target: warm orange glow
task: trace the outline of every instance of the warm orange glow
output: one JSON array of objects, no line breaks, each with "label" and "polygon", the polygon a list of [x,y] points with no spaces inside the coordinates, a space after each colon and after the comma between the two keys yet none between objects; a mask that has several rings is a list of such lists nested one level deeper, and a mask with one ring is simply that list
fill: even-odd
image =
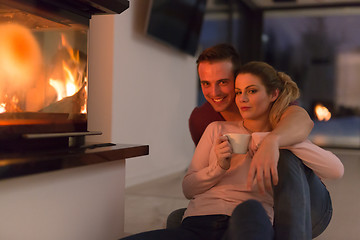
[{"label": "warm orange glow", "polygon": [[57,80],[50,78],[49,80],[49,84],[56,90],[57,94],[57,100],[59,101],[64,98],[70,96],[74,95],[81,87],[81,85],[76,83],[73,73],[66,64],[67,63],[63,62],[63,70],[65,74],[66,78],[63,80]]},{"label": "warm orange glow", "polygon": [[41,53],[37,41],[29,29],[18,24],[0,24],[0,53],[1,51],[0,60],[0,70],[1,68],[0,76],[1,82],[8,82],[18,88],[21,87],[26,88],[32,80],[39,69],[41,60]]},{"label": "warm orange glow", "polygon": [[21,110],[18,105],[19,105],[19,101],[18,97],[14,95],[11,97],[10,97],[6,94],[5,93],[2,97],[4,101],[1,103],[0,104],[0,113],[11,112],[21,112]]},{"label": "warm orange glow", "polygon": [[63,85],[61,81],[55,80],[50,78],[49,80],[49,84],[56,90],[57,94],[57,101],[58,101],[64,98],[65,96],[64,92],[65,92]]},{"label": "warm orange glow", "polygon": [[0,113],[2,113],[6,112],[6,104],[5,103],[1,103],[0,106]]},{"label": "warm orange glow", "polygon": [[[85,102],[83,106],[81,106],[81,113],[86,114],[87,112],[87,102],[85,98]],[[88,92],[87,88],[87,85],[85,85],[85,94],[86,96]],[[87,82],[87,78],[85,78],[85,82]]]},{"label": "warm orange glow", "polygon": [[8,109],[17,109],[17,111],[22,110],[17,106],[12,105],[18,103],[14,100],[14,96],[17,100],[27,92],[29,88],[33,86],[39,74],[42,60],[40,48],[36,39],[30,30],[21,25],[12,23],[7,23],[5,24],[0,24],[0,102],[5,104],[0,107],[0,111],[11,111]]},{"label": "warm orange glow", "polygon": [[[58,73],[58,76],[63,76],[65,79],[57,79],[49,78],[49,84],[56,90],[57,96],[57,101],[59,101],[66,97],[72,96],[78,92],[85,84],[86,87],[86,79],[83,75],[82,69],[79,67],[81,63],[79,51],[75,51],[68,43],[64,35],[61,35],[61,42],[62,46],[60,48],[66,49],[69,59],[63,59],[62,62],[62,70],[61,68],[62,73]],[[81,107],[81,112],[86,114],[86,102],[85,105]],[[85,93],[87,93],[86,90],[85,88]]]},{"label": "warm orange glow", "polygon": [[73,61],[78,63],[80,62],[80,58],[79,51],[74,51],[74,50],[68,43],[64,35],[62,33],[61,38],[62,47],[65,47],[67,50],[70,56],[71,60],[73,60]]},{"label": "warm orange glow", "polygon": [[66,73],[66,94],[67,96],[71,96],[75,94],[79,89],[82,86],[75,86],[75,80],[73,75],[71,71],[67,66],[65,62],[63,62],[63,68]]},{"label": "warm orange glow", "polygon": [[316,116],[319,121],[326,121],[330,120],[331,116],[331,114],[327,108],[321,104],[317,104],[315,107],[315,112]]},{"label": "warm orange glow", "polygon": [[[86,113],[86,109],[87,91],[86,86],[87,82],[86,73],[86,55],[77,50],[72,47],[63,34],[61,36],[59,49],[52,57],[52,61],[47,62],[52,64],[44,65],[41,50],[37,41],[31,30],[18,24],[4,24],[0,23],[0,113],[11,112],[41,111],[58,112]],[[71,96],[75,96],[60,103],[55,102]],[[75,41],[76,39],[68,38]],[[79,106],[85,103],[84,106]],[[72,105],[76,107],[71,108]]]}]

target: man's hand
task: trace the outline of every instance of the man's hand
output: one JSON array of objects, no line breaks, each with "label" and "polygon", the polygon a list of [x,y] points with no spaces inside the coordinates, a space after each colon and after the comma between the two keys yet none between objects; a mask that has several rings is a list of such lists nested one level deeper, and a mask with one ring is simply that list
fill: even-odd
[{"label": "man's hand", "polygon": [[230,164],[232,152],[232,149],[227,137],[225,136],[219,136],[219,137],[216,141],[215,152],[217,157],[217,161],[220,167],[224,169],[224,170],[228,170],[230,168]]},{"label": "man's hand", "polygon": [[250,191],[256,178],[260,193],[265,193],[265,188],[270,191],[272,188],[272,184],[277,186],[278,180],[277,166],[279,159],[279,148],[277,136],[270,133],[270,134],[265,137],[262,142],[253,156],[250,167],[247,180],[247,187]]}]

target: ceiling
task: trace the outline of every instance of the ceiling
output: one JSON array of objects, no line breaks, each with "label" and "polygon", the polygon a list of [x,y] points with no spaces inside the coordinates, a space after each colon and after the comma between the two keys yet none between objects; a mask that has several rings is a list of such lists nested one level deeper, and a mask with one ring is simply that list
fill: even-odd
[{"label": "ceiling", "polygon": [[360,6],[360,0],[208,0],[207,5],[209,9],[218,9],[230,7],[229,6],[230,3],[234,3],[237,1],[241,1],[247,5],[251,8],[256,9],[266,10],[287,9],[312,8],[327,7],[331,7],[354,6]]},{"label": "ceiling", "polygon": [[348,6],[353,6],[357,5],[360,6],[360,0],[239,0],[237,1],[242,1],[248,4],[249,6],[262,9],[268,9],[293,8],[298,8],[325,7]]}]

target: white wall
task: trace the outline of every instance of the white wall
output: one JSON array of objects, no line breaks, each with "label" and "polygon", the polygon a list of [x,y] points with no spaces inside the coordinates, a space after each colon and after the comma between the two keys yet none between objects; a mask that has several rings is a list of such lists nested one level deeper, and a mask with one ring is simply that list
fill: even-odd
[{"label": "white wall", "polygon": [[0,223],[0,240],[17,240],[21,239],[36,240],[113,240],[123,236],[124,226],[124,214],[125,162],[122,160],[79,167],[8,179],[1,179],[0,184],[0,210],[1,214]]},{"label": "white wall", "polygon": [[[129,9],[119,15],[105,16],[95,16],[91,21],[89,60],[89,99],[88,116],[89,130],[99,130],[103,132],[102,136],[88,138],[91,140],[108,141],[116,143],[145,144],[150,145],[150,155],[131,159],[126,162],[126,186],[130,186],[186,169],[191,160],[194,148],[188,129],[188,118],[196,103],[196,94],[197,78],[195,58],[187,55],[149,38],[144,32],[149,1],[131,0]],[[112,58],[114,63],[109,62]]]},{"label": "white wall", "polygon": [[336,95],[335,104],[338,106],[344,106],[354,108],[360,108],[359,97],[360,81],[358,80],[360,75],[360,51],[351,51],[347,52],[343,52],[339,53],[336,57],[336,75],[337,73],[336,80]]}]

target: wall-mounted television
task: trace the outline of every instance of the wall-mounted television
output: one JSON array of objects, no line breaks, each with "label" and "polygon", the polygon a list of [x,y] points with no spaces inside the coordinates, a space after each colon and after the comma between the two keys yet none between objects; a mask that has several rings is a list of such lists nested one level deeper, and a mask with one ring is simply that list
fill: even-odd
[{"label": "wall-mounted television", "polygon": [[206,7],[206,0],[153,0],[150,4],[146,29],[147,36],[148,35],[155,38],[166,44],[176,48],[181,51],[194,56],[197,51],[200,34]]}]

